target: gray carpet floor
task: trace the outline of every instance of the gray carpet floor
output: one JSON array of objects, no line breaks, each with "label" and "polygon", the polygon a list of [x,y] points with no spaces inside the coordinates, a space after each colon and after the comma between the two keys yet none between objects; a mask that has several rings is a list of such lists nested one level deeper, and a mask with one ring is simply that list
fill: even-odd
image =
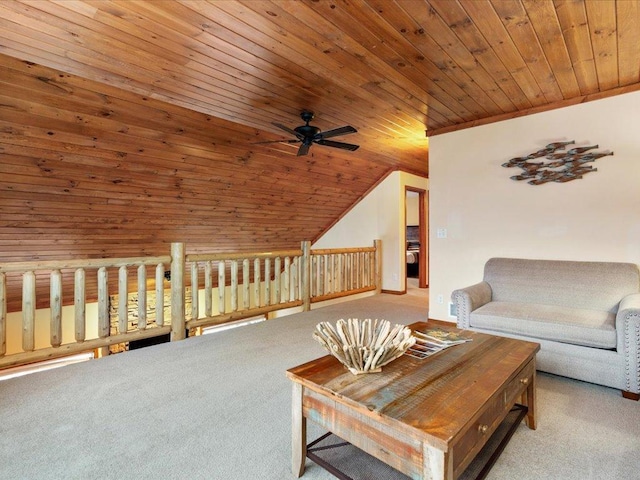
[{"label": "gray carpet floor", "polygon": [[[395,323],[409,323],[427,319],[427,305],[421,296],[378,295],[236,329],[147,348],[0,382],[0,479],[262,479],[277,480],[294,478],[290,471],[290,383],[284,374],[287,369],[326,353],[310,336],[316,323],[344,318],[383,318]],[[540,373],[538,393],[540,427],[534,432],[521,425],[491,472],[488,479],[640,479],[640,404],[622,398],[616,390]],[[304,478],[310,480],[332,479],[332,475],[308,461]],[[373,466],[363,479],[392,478]],[[309,440],[324,433],[310,424]]]}]

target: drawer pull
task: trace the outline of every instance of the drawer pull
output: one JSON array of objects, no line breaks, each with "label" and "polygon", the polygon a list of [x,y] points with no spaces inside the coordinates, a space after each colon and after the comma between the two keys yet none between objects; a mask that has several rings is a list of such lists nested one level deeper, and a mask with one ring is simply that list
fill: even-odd
[{"label": "drawer pull", "polygon": [[527,385],[529,382],[529,378],[523,378],[521,380],[520,378],[520,382],[524,385]]},{"label": "drawer pull", "polygon": [[478,427],[478,431],[483,434],[485,434],[488,430],[488,425],[479,425]]}]

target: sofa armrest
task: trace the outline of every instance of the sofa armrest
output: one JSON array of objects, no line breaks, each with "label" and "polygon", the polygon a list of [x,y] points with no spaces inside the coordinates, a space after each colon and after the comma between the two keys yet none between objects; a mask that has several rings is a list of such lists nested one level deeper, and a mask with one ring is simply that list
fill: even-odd
[{"label": "sofa armrest", "polygon": [[487,282],[483,281],[479,283],[462,289],[458,289],[452,292],[451,299],[456,308],[457,320],[457,327],[464,329],[469,328],[470,324],[470,312],[491,301],[492,295],[492,291],[490,286]]},{"label": "sofa armrest", "polygon": [[624,355],[625,369],[626,392],[640,393],[640,292],[626,296],[621,300],[616,317],[617,350]]}]

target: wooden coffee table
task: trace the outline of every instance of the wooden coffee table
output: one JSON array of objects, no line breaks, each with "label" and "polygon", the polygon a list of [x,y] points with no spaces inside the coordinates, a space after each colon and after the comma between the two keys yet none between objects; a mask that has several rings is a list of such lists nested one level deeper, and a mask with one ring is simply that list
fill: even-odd
[{"label": "wooden coffee table", "polygon": [[[464,471],[517,402],[527,407],[526,423],[530,429],[536,429],[535,390],[535,357],[539,344],[464,330],[463,335],[471,337],[474,341],[452,347],[425,359],[418,359],[405,355],[385,366],[381,373],[353,375],[332,356],[326,356],[288,370],[287,375],[293,382],[292,407],[292,470],[299,478],[304,472],[307,452],[306,421],[310,420],[410,477],[418,479],[454,480]],[[422,330],[437,327],[459,332],[451,323],[428,321],[409,325],[413,330]]]}]

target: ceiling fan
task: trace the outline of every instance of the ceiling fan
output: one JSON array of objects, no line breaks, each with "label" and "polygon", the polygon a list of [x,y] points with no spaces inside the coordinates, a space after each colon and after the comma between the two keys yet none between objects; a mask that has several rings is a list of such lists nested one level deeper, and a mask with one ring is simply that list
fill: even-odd
[{"label": "ceiling fan", "polygon": [[352,144],[327,140],[329,138],[357,132],[355,128],[351,126],[345,126],[329,130],[323,132],[317,127],[308,124],[314,117],[314,113],[309,111],[302,111],[301,117],[305,124],[291,129],[279,123],[273,123],[273,125],[296,137],[296,139],[259,142],[259,144],[276,143],[301,143],[299,150],[298,148],[297,156],[307,155],[310,148],[313,143],[325,146],[347,150],[354,151],[360,146]]}]

